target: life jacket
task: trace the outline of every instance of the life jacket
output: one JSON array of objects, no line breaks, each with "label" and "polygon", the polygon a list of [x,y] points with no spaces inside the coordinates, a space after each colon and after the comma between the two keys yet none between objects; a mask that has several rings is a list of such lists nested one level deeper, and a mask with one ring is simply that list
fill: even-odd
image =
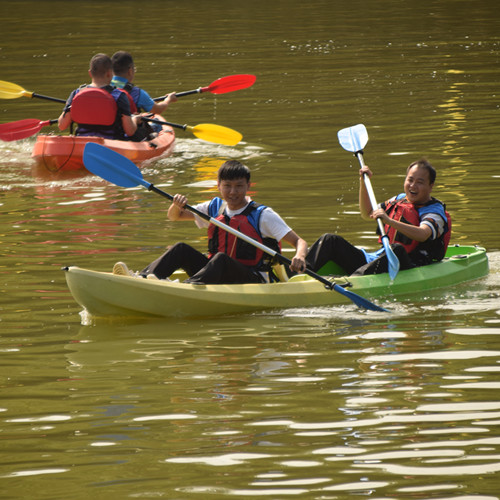
[{"label": "life jacket", "polygon": [[[270,270],[270,263],[271,257],[260,249],[248,243],[215,225],[210,224],[208,231],[208,242],[209,258],[219,252],[223,252],[246,266],[250,267],[257,271],[266,271]],[[220,198],[216,197],[210,203],[208,209],[209,216],[218,220],[280,253],[280,245],[275,239],[262,237],[259,227],[260,216],[267,207],[251,201],[244,211],[239,214],[232,217],[228,216],[225,210],[225,202]]]},{"label": "life jacket", "polygon": [[[435,211],[435,209],[426,210],[426,208],[436,204],[439,204],[446,217],[444,230],[442,235],[433,240],[429,239],[424,242],[419,242],[408,237],[387,224],[384,228],[391,244],[398,243],[404,247],[407,253],[415,255],[417,253],[424,255],[429,259],[429,262],[433,260],[441,260],[445,255],[451,236],[451,216],[446,210],[446,206],[441,202],[435,198],[433,198],[423,206],[416,208],[414,204],[409,202],[404,193],[391,200],[384,203],[384,209],[391,219],[415,226],[419,226],[423,215],[430,211]],[[378,242],[382,242],[380,237]]]},{"label": "life jacket", "polygon": [[137,105],[140,95],[140,88],[135,86],[131,82],[127,82],[122,90],[126,93],[129,100],[132,115],[138,113],[138,105]]},{"label": "life jacket", "polygon": [[123,135],[121,124],[121,116],[118,116],[118,112],[117,101],[121,94],[121,90],[108,86],[101,88],[82,86],[77,90],[71,103],[71,114],[72,120],[78,124],[77,135],[97,135],[105,137],[119,137]]}]

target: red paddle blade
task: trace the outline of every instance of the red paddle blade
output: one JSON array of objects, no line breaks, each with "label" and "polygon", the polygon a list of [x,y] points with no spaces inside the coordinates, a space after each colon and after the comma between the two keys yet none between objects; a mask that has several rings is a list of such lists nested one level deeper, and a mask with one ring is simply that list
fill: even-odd
[{"label": "red paddle blade", "polygon": [[4,124],[0,124],[0,140],[7,141],[13,141],[31,137],[40,131],[42,127],[50,124],[50,121],[45,121],[43,122],[37,119],[26,119],[18,121]]},{"label": "red paddle blade", "polygon": [[233,75],[220,78],[211,83],[208,87],[204,87],[200,90],[203,92],[208,91],[214,94],[221,94],[243,89],[247,88],[253,85],[256,80],[256,76],[248,74],[239,74],[237,75]]}]

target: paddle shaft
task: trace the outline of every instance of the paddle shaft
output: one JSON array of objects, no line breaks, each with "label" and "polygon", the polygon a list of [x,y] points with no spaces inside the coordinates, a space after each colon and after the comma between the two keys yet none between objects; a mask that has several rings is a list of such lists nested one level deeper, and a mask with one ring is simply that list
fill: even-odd
[{"label": "paddle shaft", "polygon": [[[369,176],[365,172],[363,175],[363,179],[369,198],[371,204],[372,210],[377,210],[378,206]],[[382,237],[386,236],[385,231],[384,225],[382,219],[378,218],[377,219],[378,226],[381,233]],[[360,151],[356,152],[361,168],[365,166],[362,152]]]},{"label": "paddle shaft", "polygon": [[[187,204],[183,206],[184,208],[201,218],[213,224],[252,245],[258,248],[264,252],[278,259],[282,264],[291,265],[292,261],[278,252],[264,245],[243,233],[206,214]],[[330,281],[306,268],[304,272],[324,284],[326,288],[333,289],[337,286],[343,290],[340,286]],[[152,184],[148,184],[148,189],[167,198],[172,201],[174,197],[168,193],[167,193],[157,188]]]},{"label": "paddle shaft", "polygon": [[[197,89],[192,90],[188,91],[185,91],[177,93],[174,94],[177,98],[189,95],[200,93],[207,91],[210,87],[200,87]],[[168,96],[163,96],[152,99],[156,102],[158,102],[163,100]]]},{"label": "paddle shaft", "polygon": [[184,130],[187,130],[188,126],[189,125],[184,125],[172,123],[161,120],[151,118],[141,117],[142,120],[154,123],[163,125],[167,125]]},{"label": "paddle shaft", "polygon": [[66,103],[66,101],[62,99],[57,98],[43,95],[32,92],[28,92],[30,93],[26,93],[26,96],[33,98],[38,98],[61,103]]},{"label": "paddle shaft", "polygon": [[[175,96],[180,97],[206,92],[210,92],[216,94],[226,93],[247,88],[255,82],[256,78],[254,75],[242,74],[233,75],[220,78],[212,82],[210,85],[192,90],[176,93]],[[163,96],[152,99],[156,102],[163,100],[168,96]]]}]

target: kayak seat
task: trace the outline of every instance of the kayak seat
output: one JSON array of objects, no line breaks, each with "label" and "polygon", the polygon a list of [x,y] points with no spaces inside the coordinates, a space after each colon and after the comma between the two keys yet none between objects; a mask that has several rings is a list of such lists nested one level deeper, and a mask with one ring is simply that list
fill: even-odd
[{"label": "kayak seat", "polygon": [[343,268],[336,263],[332,261],[328,261],[327,263],[320,268],[317,272],[317,274],[324,276],[330,276],[332,275],[343,276],[347,274]]},{"label": "kayak seat", "polygon": [[287,282],[289,279],[286,269],[284,265],[280,263],[277,263],[272,266],[272,270],[275,276],[278,280],[278,282]]}]

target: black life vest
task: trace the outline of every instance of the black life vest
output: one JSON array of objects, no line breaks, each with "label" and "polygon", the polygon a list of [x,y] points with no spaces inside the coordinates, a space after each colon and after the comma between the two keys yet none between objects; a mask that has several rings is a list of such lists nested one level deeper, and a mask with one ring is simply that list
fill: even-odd
[{"label": "black life vest", "polygon": [[140,89],[128,81],[121,90],[125,92],[129,100],[132,115],[138,113],[138,105],[137,105],[140,93]]}]

